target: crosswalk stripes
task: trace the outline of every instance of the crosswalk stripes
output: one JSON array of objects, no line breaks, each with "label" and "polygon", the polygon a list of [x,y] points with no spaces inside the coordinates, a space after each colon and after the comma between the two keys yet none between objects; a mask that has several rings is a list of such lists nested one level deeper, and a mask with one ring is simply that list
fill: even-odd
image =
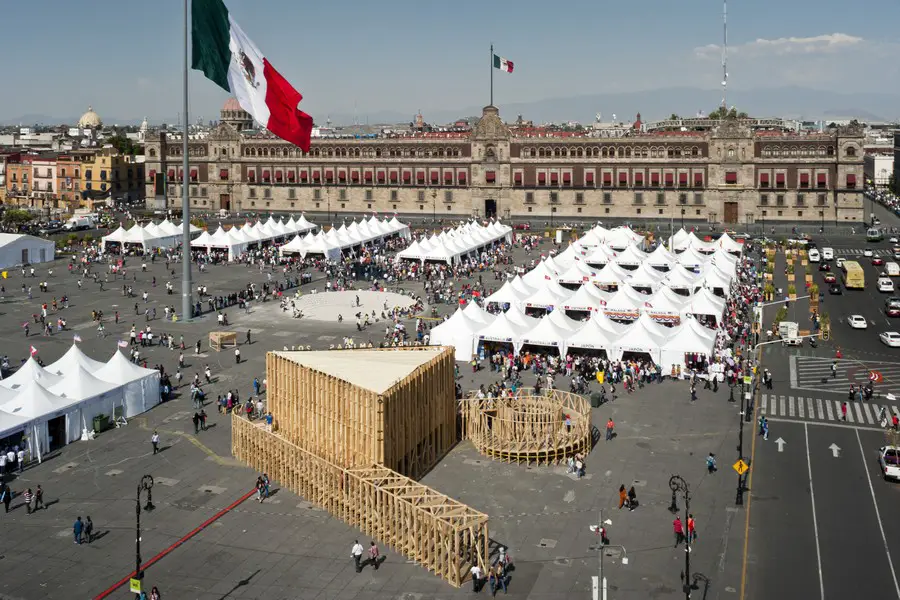
[{"label": "crosswalk stripes", "polygon": [[[851,385],[858,386],[868,383],[870,371],[878,371],[884,380],[876,385],[876,391],[881,394],[891,394],[900,395],[900,362],[890,361],[861,361],[818,356],[795,356],[790,356],[791,384],[795,390],[814,392],[830,392],[847,393]],[[836,365],[835,376],[832,376],[832,364]]]},{"label": "crosswalk stripes", "polygon": [[[760,415],[768,417],[777,417],[804,420],[833,421],[844,421],[842,410],[842,401],[801,396],[770,394],[760,394]],[[880,426],[880,419],[883,409],[890,420],[892,414],[900,418],[900,407],[875,402],[849,402],[845,423],[850,424]]]},{"label": "crosswalk stripes", "polygon": [[[833,251],[835,256],[842,256],[863,257],[864,248],[835,248]],[[873,256],[877,256],[888,257],[893,255],[893,252],[889,249],[872,249]]]}]

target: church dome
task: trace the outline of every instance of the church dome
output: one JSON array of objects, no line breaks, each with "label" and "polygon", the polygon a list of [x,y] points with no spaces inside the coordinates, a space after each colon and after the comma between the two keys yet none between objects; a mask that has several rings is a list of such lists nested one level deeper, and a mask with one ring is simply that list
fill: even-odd
[{"label": "church dome", "polygon": [[241,111],[243,110],[240,105],[236,98],[230,96],[226,101],[222,107],[221,111]]},{"label": "church dome", "polygon": [[96,129],[102,127],[102,121],[97,113],[93,111],[93,107],[89,106],[87,111],[81,117],[78,122],[78,126],[81,128],[85,128]]}]

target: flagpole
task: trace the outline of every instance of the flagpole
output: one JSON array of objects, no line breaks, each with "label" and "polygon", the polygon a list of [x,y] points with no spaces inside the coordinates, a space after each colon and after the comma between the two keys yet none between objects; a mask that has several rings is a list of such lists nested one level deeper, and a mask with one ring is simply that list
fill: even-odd
[{"label": "flagpole", "polygon": [[490,50],[490,106],[493,106],[493,74],[494,70],[493,59],[494,53],[493,46],[491,43]]},{"label": "flagpole", "polygon": [[188,105],[188,38],[189,0],[184,0],[184,17],[183,98],[184,129],[183,136],[183,169],[182,192],[182,317],[183,321],[190,321],[192,317],[192,301],[190,225],[189,186],[189,155],[188,146],[189,128]]}]

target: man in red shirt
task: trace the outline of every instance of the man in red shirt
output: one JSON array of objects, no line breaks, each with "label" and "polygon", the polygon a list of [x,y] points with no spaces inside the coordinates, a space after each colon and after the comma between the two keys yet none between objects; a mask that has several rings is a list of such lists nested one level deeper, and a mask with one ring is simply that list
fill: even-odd
[{"label": "man in red shirt", "polygon": [[606,442],[612,439],[615,424],[611,418],[609,418],[606,425]]},{"label": "man in red shirt", "polygon": [[673,522],[673,530],[675,538],[675,546],[673,547],[678,547],[678,545],[685,541],[684,529],[680,517],[676,516]]}]

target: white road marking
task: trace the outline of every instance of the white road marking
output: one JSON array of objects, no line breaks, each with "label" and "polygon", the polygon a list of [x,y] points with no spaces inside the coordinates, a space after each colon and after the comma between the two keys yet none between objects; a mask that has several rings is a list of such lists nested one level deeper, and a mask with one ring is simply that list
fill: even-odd
[{"label": "white road marking", "polygon": [[863,420],[862,408],[860,404],[861,403],[855,403],[855,407],[857,422],[861,423],[865,422]]},{"label": "white road marking", "polygon": [[810,453],[809,449],[808,426],[804,424],[805,439],[808,469],[809,484],[814,526],[814,534],[816,547],[818,572],[820,591],[820,596],[821,600],[825,599],[823,575],[821,560],[821,554],[818,530],[813,482]]},{"label": "white road marking", "polygon": [[870,424],[874,423],[870,409],[869,405],[865,403],[862,407],[862,410],[865,414],[865,421]]},{"label": "white road marking", "polygon": [[817,416],[819,420],[824,420],[823,402],[821,398],[817,398],[816,400],[817,408]]},{"label": "white road marking", "polygon": [[789,361],[790,377],[791,387],[796,389],[797,385],[797,356],[791,356]]},{"label": "white road marking", "polygon": [[855,423],[853,412],[853,407],[848,402],[848,405],[846,413],[846,418],[847,422],[851,423]]},{"label": "white road marking", "polygon": [[826,407],[828,420],[834,420],[834,413],[832,407],[832,403],[830,402],[826,402],[825,407]]},{"label": "white road marking", "polygon": [[788,399],[789,414],[790,418],[795,416],[794,403],[795,398],[791,395]]},{"label": "white road marking", "polygon": [[803,397],[797,397],[798,405],[798,415],[801,419],[805,418],[805,401]]},{"label": "white road marking", "polygon": [[[860,451],[860,455],[863,462],[863,467],[866,474],[871,496],[877,519],[889,568],[894,582],[897,598],[900,599],[900,585],[893,565],[893,561],[891,555],[884,531],[879,509],[875,495],[868,464],[858,431],[857,430],[856,435]],[[810,488],[812,493],[812,483],[810,480]]]},{"label": "white road marking", "polygon": [[766,415],[767,413],[768,394],[762,394],[761,397],[761,404],[760,411],[761,415]]},{"label": "white road marking", "polygon": [[783,394],[779,398],[779,408],[780,408],[779,412],[783,417],[786,413],[786,398]]}]

